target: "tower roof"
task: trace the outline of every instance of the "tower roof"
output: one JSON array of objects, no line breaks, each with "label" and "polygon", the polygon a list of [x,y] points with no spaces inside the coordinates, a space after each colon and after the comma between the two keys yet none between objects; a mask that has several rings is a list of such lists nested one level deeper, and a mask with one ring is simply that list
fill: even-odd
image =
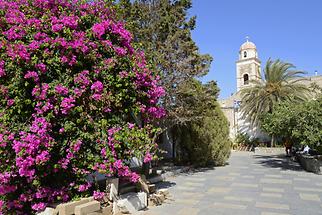
[{"label": "tower roof", "polygon": [[248,37],[246,37],[247,41],[241,45],[240,50],[241,51],[242,50],[251,49],[255,49],[256,51],[256,46],[252,41],[251,43],[248,39]]}]

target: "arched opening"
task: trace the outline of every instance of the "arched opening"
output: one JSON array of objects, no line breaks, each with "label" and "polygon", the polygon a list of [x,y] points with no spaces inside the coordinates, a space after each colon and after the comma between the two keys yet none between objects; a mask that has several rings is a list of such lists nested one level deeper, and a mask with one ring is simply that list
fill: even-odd
[{"label": "arched opening", "polygon": [[244,85],[248,85],[249,83],[249,78],[248,74],[245,74],[243,75]]},{"label": "arched opening", "polygon": [[245,50],[244,52],[244,58],[248,57],[247,56],[247,52]]}]

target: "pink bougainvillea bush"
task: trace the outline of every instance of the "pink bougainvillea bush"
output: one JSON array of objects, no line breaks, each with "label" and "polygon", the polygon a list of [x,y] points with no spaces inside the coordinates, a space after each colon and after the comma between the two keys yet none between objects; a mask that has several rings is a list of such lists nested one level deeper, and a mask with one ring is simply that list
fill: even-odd
[{"label": "pink bougainvillea bush", "polygon": [[156,129],[149,122],[164,115],[164,110],[158,106],[159,97],[165,92],[158,84],[158,76],[147,68],[143,53],[135,50],[131,44],[132,36],[121,23],[115,22],[108,1],[52,0],[0,0],[0,210],[0,214],[31,214],[42,210],[50,203],[58,201],[68,201],[76,197],[93,195],[99,198],[103,195],[85,180],[86,176],[95,171],[109,175],[125,177],[134,181],[138,180],[138,175],[129,169],[127,161],[133,156],[141,158],[146,162],[150,161],[157,147],[152,140],[152,136]]}]

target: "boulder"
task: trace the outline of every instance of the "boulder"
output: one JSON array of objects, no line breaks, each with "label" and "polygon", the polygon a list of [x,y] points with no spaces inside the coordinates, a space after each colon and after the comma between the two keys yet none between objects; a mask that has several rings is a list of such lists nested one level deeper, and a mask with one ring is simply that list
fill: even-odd
[{"label": "boulder", "polygon": [[73,215],[75,212],[75,207],[79,205],[80,205],[93,201],[93,197],[88,197],[90,198],[82,198],[81,200],[77,201],[70,202],[61,204],[58,205],[56,209],[59,211],[59,215]]},{"label": "boulder", "polygon": [[75,209],[75,215],[86,215],[93,212],[98,212],[100,209],[100,202],[96,201],[92,201],[90,202],[76,206]]},{"label": "boulder", "polygon": [[132,214],[143,209],[147,207],[147,193],[143,192],[135,193],[131,192],[133,193],[128,193],[120,196],[120,198],[117,202],[117,206],[119,211],[123,213],[130,213]]},{"label": "boulder", "polygon": [[45,210],[39,213],[36,214],[39,215],[57,215],[58,214],[58,210],[57,210],[53,208],[47,207]]}]

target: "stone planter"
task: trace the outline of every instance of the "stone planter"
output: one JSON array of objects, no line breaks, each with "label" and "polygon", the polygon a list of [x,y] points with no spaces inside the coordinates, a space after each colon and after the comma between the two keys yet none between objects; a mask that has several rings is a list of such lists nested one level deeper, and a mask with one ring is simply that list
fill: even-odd
[{"label": "stone planter", "polygon": [[47,207],[45,211],[39,213],[36,215],[112,215],[113,213],[113,205],[109,205],[102,208],[100,202],[97,201],[92,198],[94,197],[89,197],[91,198],[84,198],[80,200],[66,203],[59,204],[56,208],[53,208]]},{"label": "stone planter", "polygon": [[296,156],[299,162],[303,169],[309,172],[312,172],[317,174],[321,174],[322,162],[322,156],[320,155],[314,156],[303,154],[298,153]]},{"label": "stone planter", "polygon": [[[56,214],[63,215],[81,215],[90,214],[111,215],[113,214],[112,209],[112,204],[102,209],[99,202],[94,200],[92,196],[87,198],[83,198],[77,201],[75,201],[53,205],[51,208],[49,207],[44,211],[37,215],[58,215]],[[104,177],[98,174],[100,180],[96,182],[104,188],[109,189],[109,195],[108,197],[110,201],[115,201],[118,199],[119,187],[119,178],[114,178]]]},{"label": "stone planter", "polygon": [[75,208],[78,206],[94,201],[93,197],[88,197],[90,198],[84,198],[80,200],[66,203],[60,204],[56,207],[56,211],[57,209],[59,213],[59,215],[71,215],[75,213]]},{"label": "stone planter", "polygon": [[[111,215],[113,214],[112,210],[114,205],[109,205],[106,207],[101,208],[100,202],[94,200],[92,196],[87,198],[83,198],[79,200],[65,203],[57,204],[49,206],[46,210],[37,214],[40,215],[78,215],[93,214],[99,215],[97,214],[104,215]],[[96,182],[102,190],[105,190],[110,193],[108,197],[111,202],[115,202],[118,198],[119,192],[119,178],[107,177],[105,175],[95,172],[87,177],[87,180],[93,183],[95,179]]]}]

